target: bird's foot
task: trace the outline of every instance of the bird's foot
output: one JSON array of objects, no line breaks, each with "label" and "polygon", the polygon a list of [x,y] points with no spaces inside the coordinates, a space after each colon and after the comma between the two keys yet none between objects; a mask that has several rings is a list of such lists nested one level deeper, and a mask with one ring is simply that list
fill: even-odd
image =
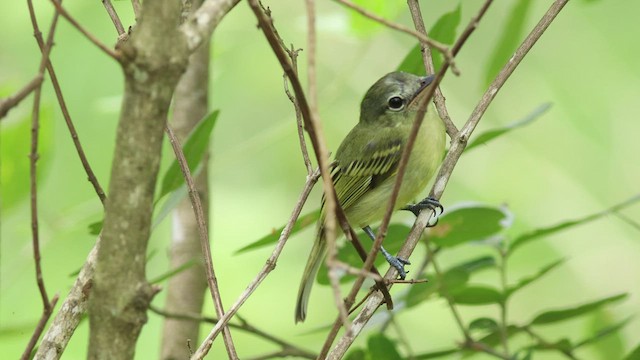
[{"label": "bird's foot", "polygon": [[438,216],[442,214],[444,210],[443,206],[441,205],[439,201],[431,197],[428,197],[415,204],[411,204],[406,206],[401,209],[406,210],[411,212],[417,217],[422,210],[427,209],[432,210],[434,214],[435,218],[435,222],[427,224],[426,227],[432,227],[438,224]]},{"label": "bird's foot", "polygon": [[402,258],[398,257],[392,255],[382,247],[381,250],[387,262],[398,271],[398,275],[401,280],[405,279],[408,272],[404,268],[405,265],[411,265],[410,261]]}]

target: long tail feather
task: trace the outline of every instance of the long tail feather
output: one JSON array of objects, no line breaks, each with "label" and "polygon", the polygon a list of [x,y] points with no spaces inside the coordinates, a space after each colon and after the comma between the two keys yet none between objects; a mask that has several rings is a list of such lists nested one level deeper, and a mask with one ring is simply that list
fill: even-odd
[{"label": "long tail feather", "polygon": [[324,227],[320,226],[318,230],[316,238],[308,259],[302,278],[299,289],[295,313],[295,323],[304,321],[306,317],[309,298],[312,286],[314,282],[319,268],[326,254],[327,247],[325,235]]}]

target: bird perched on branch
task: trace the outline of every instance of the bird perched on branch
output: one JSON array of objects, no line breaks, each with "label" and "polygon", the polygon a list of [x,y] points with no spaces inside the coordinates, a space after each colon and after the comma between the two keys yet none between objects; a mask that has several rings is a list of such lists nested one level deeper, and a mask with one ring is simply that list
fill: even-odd
[{"label": "bird perched on branch", "polygon": [[[370,238],[376,239],[369,225],[383,218],[396,179],[398,166],[419,107],[435,76],[422,77],[402,72],[392,72],[379,79],[367,92],[362,102],[359,122],[347,135],[336,152],[332,178],[338,199],[351,225],[363,228]],[[432,104],[429,104],[410,156],[396,203],[395,209],[407,209],[416,214],[423,208],[442,208],[436,200],[428,198],[414,205],[405,206],[424,189],[440,164],[445,147],[445,131],[443,123]],[[296,322],[305,321],[310,292],[318,270],[327,250],[324,225],[325,214],[323,210],[318,223],[317,235],[306,265],[299,289],[295,314]],[[395,257],[382,248],[382,252],[389,263],[397,269],[402,279],[406,274],[403,266],[410,263],[406,260]]]}]

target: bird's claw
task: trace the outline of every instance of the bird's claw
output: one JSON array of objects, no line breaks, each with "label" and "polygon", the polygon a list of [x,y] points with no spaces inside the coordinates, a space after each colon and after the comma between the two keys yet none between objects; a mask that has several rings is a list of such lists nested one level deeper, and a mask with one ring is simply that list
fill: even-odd
[{"label": "bird's claw", "polygon": [[388,263],[398,271],[398,276],[400,280],[404,280],[409,272],[409,271],[404,269],[405,264],[406,265],[411,265],[410,261],[399,257],[390,256],[392,257],[386,258],[386,259]]},{"label": "bird's claw", "polygon": [[438,221],[438,216],[442,214],[444,210],[443,206],[441,205],[439,201],[431,197],[428,197],[415,204],[410,204],[401,209],[406,210],[412,212],[417,218],[421,211],[425,209],[429,209],[433,211],[435,218],[435,222],[427,224],[426,227],[432,227],[437,225]]}]

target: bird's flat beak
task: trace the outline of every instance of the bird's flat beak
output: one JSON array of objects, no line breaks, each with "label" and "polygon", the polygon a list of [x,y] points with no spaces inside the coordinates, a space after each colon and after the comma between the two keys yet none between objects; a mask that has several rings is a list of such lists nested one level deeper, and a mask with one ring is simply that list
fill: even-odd
[{"label": "bird's flat beak", "polygon": [[410,105],[414,105],[420,103],[419,99],[423,98],[427,91],[425,91],[433,81],[435,79],[435,75],[428,75],[430,76],[421,77],[420,80],[420,86],[414,95],[410,102]]}]

